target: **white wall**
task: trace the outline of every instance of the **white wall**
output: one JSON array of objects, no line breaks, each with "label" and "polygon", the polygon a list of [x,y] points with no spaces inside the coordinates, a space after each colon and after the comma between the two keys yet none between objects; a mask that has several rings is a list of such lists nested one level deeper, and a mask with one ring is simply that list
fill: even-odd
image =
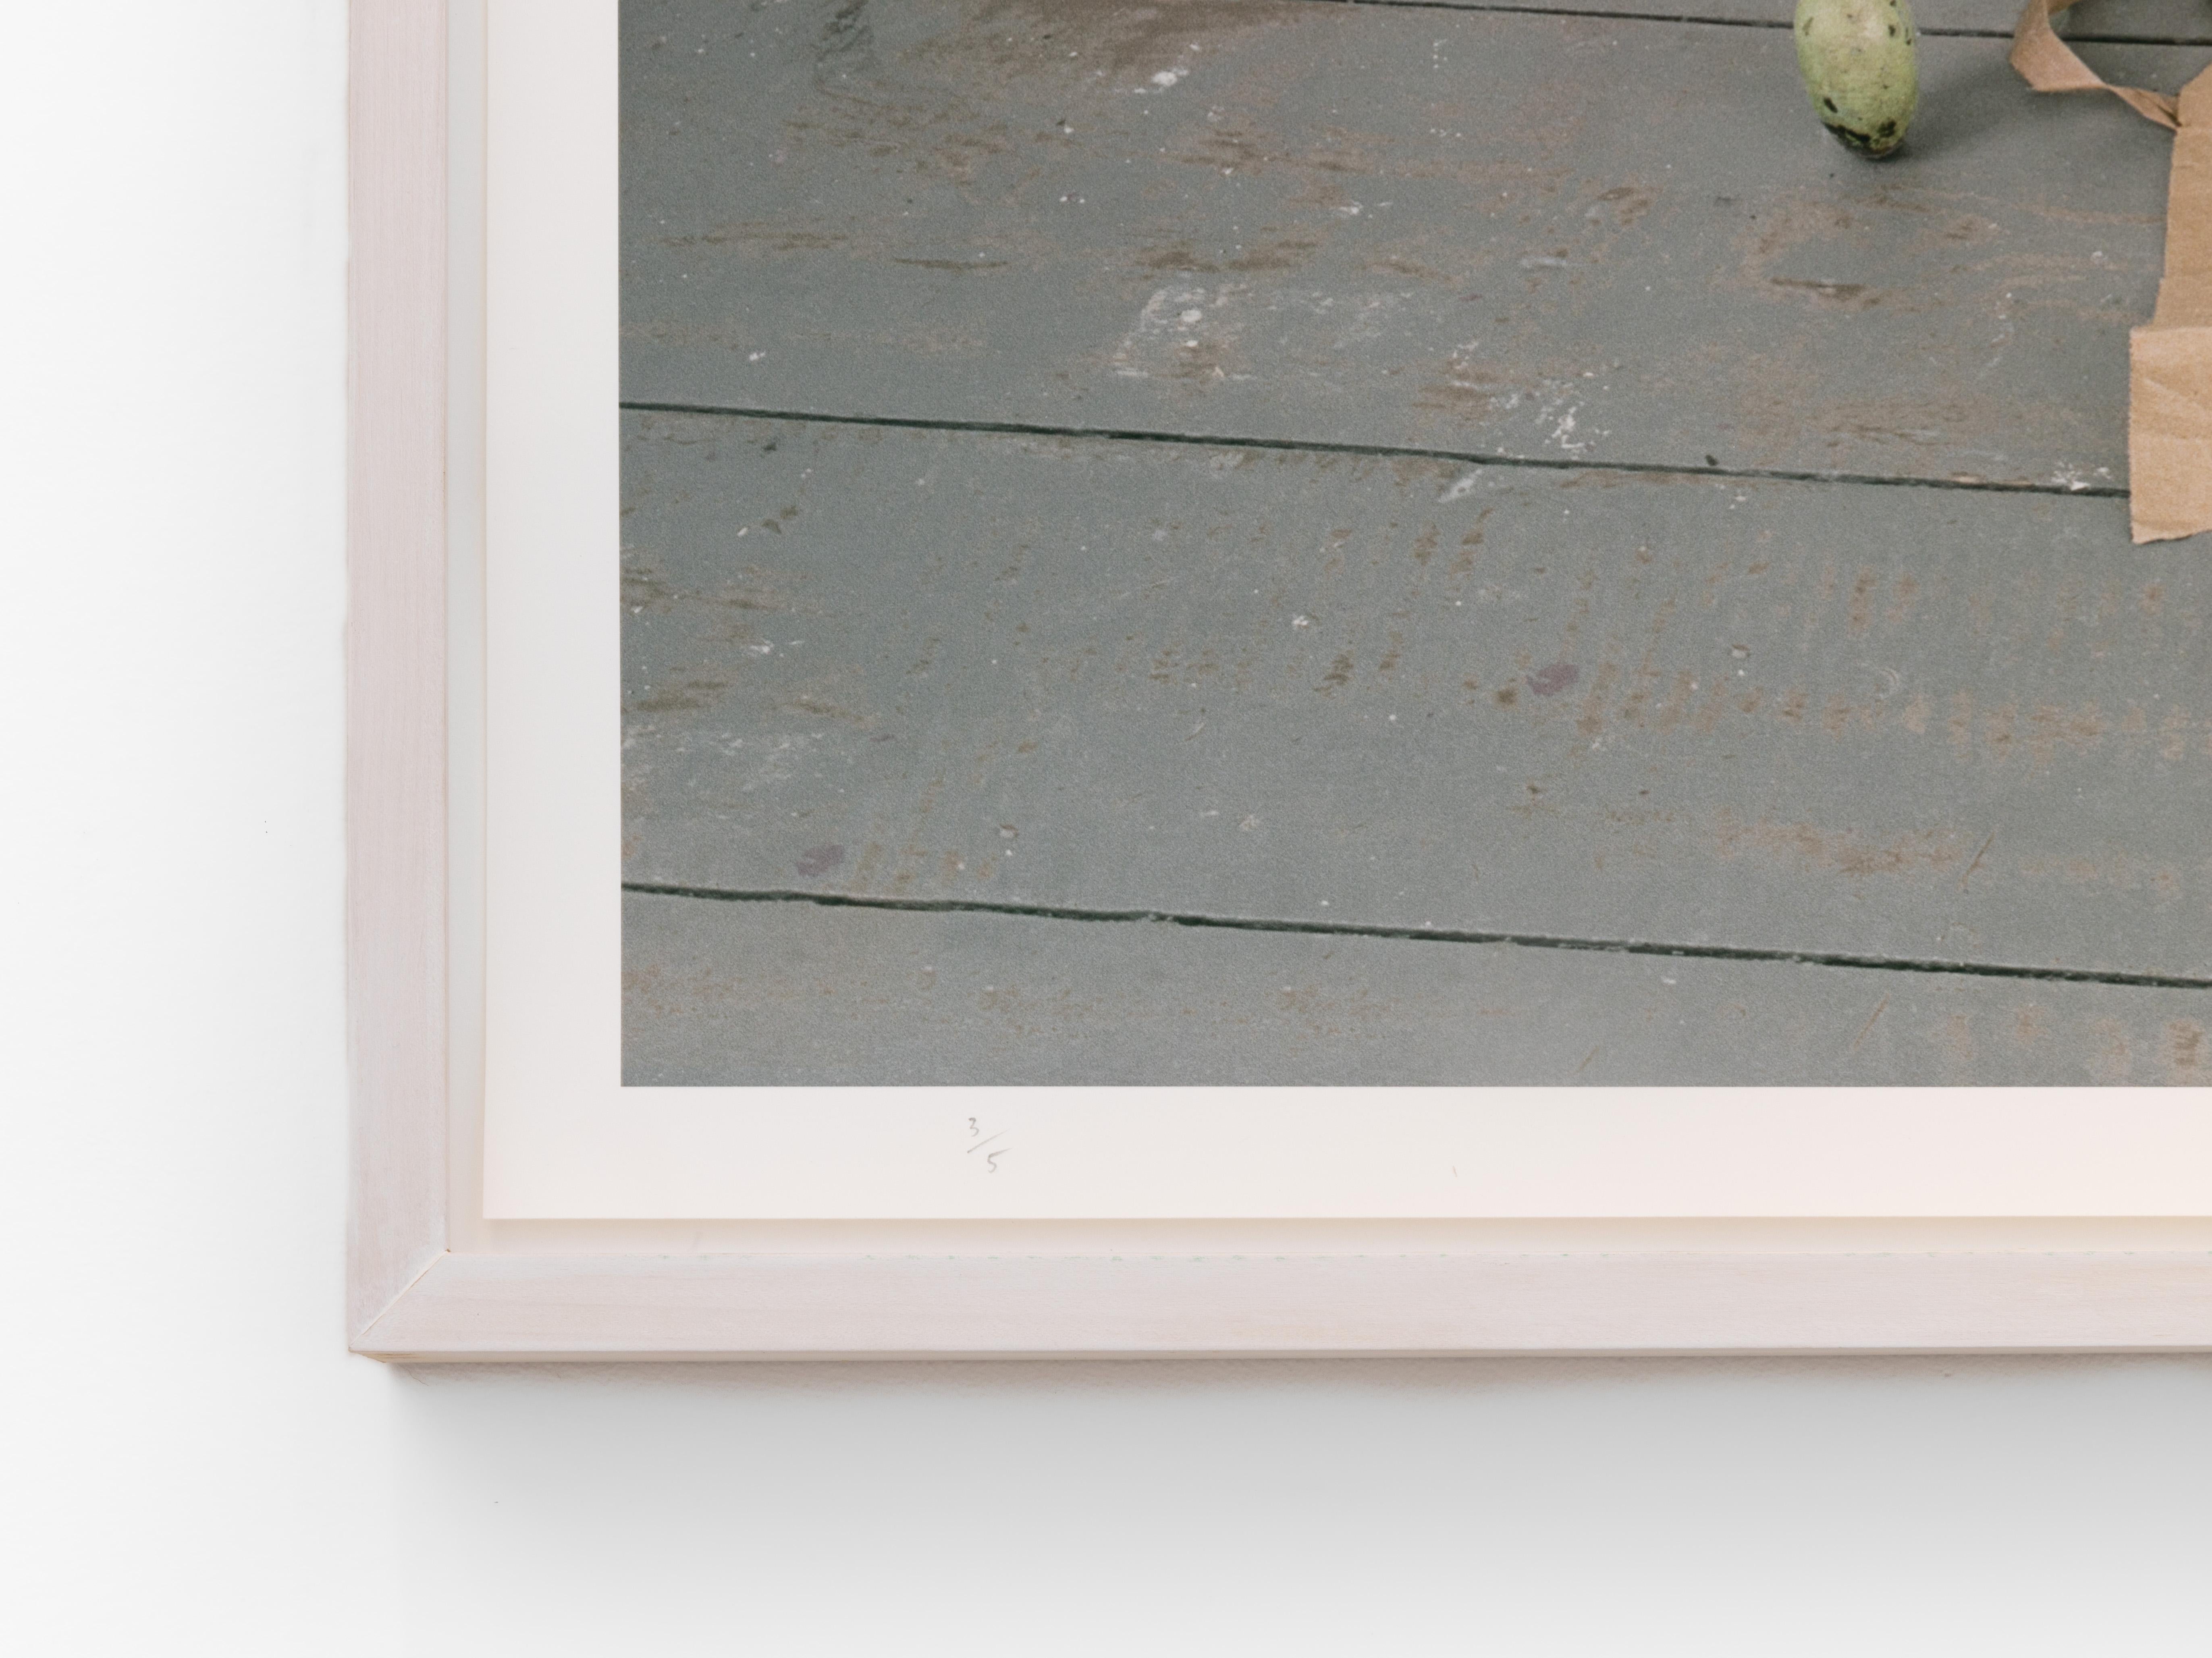
[{"label": "white wall", "polygon": [[401,1374],[343,1355],[339,1320],[343,1139],[340,780],[343,9],[332,0],[107,0],[12,9],[0,56],[6,199],[5,462],[6,996],[0,1207],[9,1268],[0,1640],[23,1654],[369,1653],[778,1654],[2047,1654],[2197,1649],[2212,1513],[2212,1363],[2195,1360],[980,1366]]}]

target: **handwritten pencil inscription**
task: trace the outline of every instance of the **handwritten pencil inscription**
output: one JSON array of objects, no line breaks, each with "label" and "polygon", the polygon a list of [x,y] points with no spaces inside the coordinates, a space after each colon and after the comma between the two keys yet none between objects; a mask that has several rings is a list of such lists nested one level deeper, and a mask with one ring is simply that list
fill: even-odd
[{"label": "handwritten pencil inscription", "polygon": [[966,1155],[972,1155],[979,1151],[984,1152],[982,1165],[991,1175],[998,1172],[998,1159],[1012,1148],[1001,1145],[993,1150],[986,1150],[1002,1139],[1006,1131],[1001,1129],[985,1136],[981,1127],[978,1117],[970,1116],[966,1119],[969,1143],[965,1149]]}]

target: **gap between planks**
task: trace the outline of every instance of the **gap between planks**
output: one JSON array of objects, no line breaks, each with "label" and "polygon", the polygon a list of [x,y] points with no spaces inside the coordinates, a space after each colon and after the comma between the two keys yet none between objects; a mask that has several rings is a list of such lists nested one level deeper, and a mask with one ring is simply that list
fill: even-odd
[{"label": "gap between planks", "polygon": [[[618,406],[623,411],[918,430],[926,430],[1434,461],[1480,467],[1771,481],[2097,499],[2126,499],[2130,491],[2121,486],[2003,482],[1721,466],[1691,467],[1657,462],[1595,461],[1569,458],[1524,457],[1412,446],[1300,439],[1224,436],[1161,430],[941,418],[837,414],[666,400],[623,400]],[[1377,0],[1326,0],[1329,3],[1376,3]]]},{"label": "gap between planks", "polygon": [[[1323,3],[1341,3],[1385,9],[1414,9],[1591,18],[1599,20],[1786,31],[1794,28],[1793,18],[1735,18],[1592,7],[1498,3],[1491,0],[1323,0]],[[2184,46],[2204,44],[2202,37],[2103,34],[2087,32],[2065,34],[2069,43]],[[1921,37],[2010,40],[2014,37],[2011,30],[1922,26],[1916,30]]]},{"label": "gap between planks", "polygon": [[1197,928],[1374,938],[1796,965],[2163,989],[2212,990],[2212,977],[1962,962],[1945,962],[1724,945],[1698,945],[1471,930],[1243,917],[1145,909],[1108,909],[990,901],[880,897],[779,889],[734,890],[684,884],[624,882],[624,892],[726,903],[797,904],[933,914],[978,914],[1090,923],[1157,923]]}]

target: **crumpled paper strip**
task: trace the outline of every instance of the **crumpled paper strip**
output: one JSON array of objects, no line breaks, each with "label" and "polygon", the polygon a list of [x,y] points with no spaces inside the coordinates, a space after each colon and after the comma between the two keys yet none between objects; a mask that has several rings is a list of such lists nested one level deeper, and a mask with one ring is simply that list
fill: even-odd
[{"label": "crumpled paper strip", "polygon": [[2011,64],[2038,92],[2109,90],[2151,121],[2175,131],[2164,276],[2153,319],[2130,334],[2130,473],[2132,537],[2136,544],[2180,537],[2212,529],[2212,68],[2200,74],[2175,98],[2139,88],[2112,86],[2092,71],[2055,33],[2049,19],[2075,0],[2030,0],[2015,29]]}]

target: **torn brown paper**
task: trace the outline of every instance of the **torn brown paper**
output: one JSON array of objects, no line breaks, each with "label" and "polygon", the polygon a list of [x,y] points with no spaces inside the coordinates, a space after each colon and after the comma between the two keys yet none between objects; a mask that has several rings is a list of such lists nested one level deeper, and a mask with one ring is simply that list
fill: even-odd
[{"label": "torn brown paper", "polygon": [[2153,319],[2130,331],[2130,460],[2132,537],[2137,544],[2212,531],[2212,69],[2198,75],[2176,99],[2139,88],[2111,86],[2093,72],[2055,33],[2048,19],[2074,0],[2030,0],[2016,27],[2011,63],[2036,91],[2109,90],[2148,119],[2175,131],[2164,275]]}]

